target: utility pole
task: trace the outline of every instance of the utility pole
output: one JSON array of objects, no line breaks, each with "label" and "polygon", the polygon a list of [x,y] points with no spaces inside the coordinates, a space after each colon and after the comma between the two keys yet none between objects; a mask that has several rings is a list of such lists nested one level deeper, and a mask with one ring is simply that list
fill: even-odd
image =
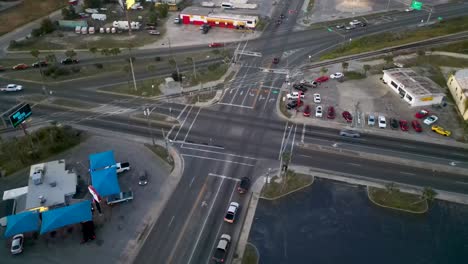
[{"label": "utility pole", "polygon": [[388,12],[390,4],[391,0],[388,0],[387,6],[386,9]]},{"label": "utility pole", "polygon": [[[179,68],[176,61],[174,56],[172,52],[171,43],[170,38],[168,38],[168,42],[170,55],[173,60],[174,60],[177,74],[177,78],[180,78],[180,73]],[[181,81],[180,79],[179,81]]]},{"label": "utility pole", "polygon": [[[137,91],[137,87],[136,82],[134,70],[132,57],[130,41],[129,44],[129,57],[130,67],[132,75],[133,80],[134,90]],[[123,7],[126,17],[128,23],[129,31],[128,30],[129,34],[130,40],[132,35],[131,28],[131,22],[128,13],[127,9],[128,7],[126,6],[124,7]]]}]

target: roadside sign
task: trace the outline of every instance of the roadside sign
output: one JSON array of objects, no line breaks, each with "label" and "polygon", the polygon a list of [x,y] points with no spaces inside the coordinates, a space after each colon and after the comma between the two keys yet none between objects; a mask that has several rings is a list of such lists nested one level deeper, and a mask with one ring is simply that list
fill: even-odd
[{"label": "roadside sign", "polygon": [[329,32],[333,32],[332,28],[328,27],[327,29]]},{"label": "roadside sign", "polygon": [[411,4],[411,8],[415,10],[421,10],[423,5],[423,3],[418,1],[413,0]]},{"label": "roadside sign", "polygon": [[32,113],[31,109],[29,105],[30,104],[24,104],[18,109],[12,113],[9,117],[9,119],[11,123],[15,128],[28,118]]},{"label": "roadside sign", "polygon": [[273,95],[274,94],[278,94],[278,90],[272,90]]},{"label": "roadside sign", "polygon": [[440,21],[444,20],[443,19],[440,15],[437,19]]}]

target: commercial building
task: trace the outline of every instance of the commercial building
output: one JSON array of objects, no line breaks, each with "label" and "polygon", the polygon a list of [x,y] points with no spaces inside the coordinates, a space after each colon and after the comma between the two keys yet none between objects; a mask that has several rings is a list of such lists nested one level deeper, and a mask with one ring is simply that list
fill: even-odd
[{"label": "commercial building", "polygon": [[412,107],[440,104],[444,101],[445,94],[441,92],[440,87],[434,82],[428,78],[419,75],[411,69],[405,68],[396,68],[383,71],[383,80],[391,89],[391,90],[400,95],[401,99],[408,103]]},{"label": "commercial building", "polygon": [[183,24],[192,24],[197,25],[208,24],[212,26],[241,29],[255,29],[258,20],[258,16],[251,16],[234,14],[222,12],[215,12],[213,8],[195,7],[188,7],[180,12],[180,18]]},{"label": "commercial building", "polygon": [[468,69],[462,69],[464,70],[459,70],[454,74],[449,77],[447,84],[450,91],[460,113],[464,120],[468,120]]}]

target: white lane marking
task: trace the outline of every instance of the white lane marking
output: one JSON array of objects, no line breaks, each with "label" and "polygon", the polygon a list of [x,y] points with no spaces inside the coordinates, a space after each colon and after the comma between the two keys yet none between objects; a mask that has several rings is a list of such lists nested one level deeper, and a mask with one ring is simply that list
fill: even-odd
[{"label": "white lane marking", "polygon": [[468,182],[456,181],[456,183],[468,185]]},{"label": "white lane marking", "polygon": [[283,135],[280,149],[278,159],[280,159],[284,143],[286,132],[288,126],[288,122],[286,122],[284,131]]},{"label": "white lane marking", "polygon": [[173,141],[177,140],[178,135],[183,127],[185,123],[193,108],[193,107],[192,105],[186,116],[183,122],[179,128],[173,140],[175,140]]},{"label": "white lane marking", "polygon": [[[246,99],[250,93],[251,88],[250,86],[247,90],[247,91],[241,103],[241,105],[244,105],[244,103]],[[242,93],[241,94],[242,96]]]},{"label": "white lane marking", "polygon": [[221,187],[224,181],[224,178],[222,178],[221,182],[218,188],[217,189],[216,193],[212,202],[209,209],[202,226],[202,228],[198,236],[195,244],[190,255],[190,257],[187,263],[189,263],[190,264],[194,254],[197,247],[202,234],[205,228],[207,221],[215,203]]},{"label": "white lane marking", "polygon": [[176,125],[172,125],[172,126],[167,135],[166,134],[166,139],[169,139],[170,138],[170,134],[171,134],[173,130]]},{"label": "white lane marking", "polygon": [[223,175],[214,174],[212,173],[207,174],[210,176],[214,176],[215,177],[227,179],[235,181],[240,182],[240,179],[235,178]]},{"label": "white lane marking", "polygon": [[172,217],[168,225],[168,227],[170,227],[175,217],[176,216],[172,216]]},{"label": "white lane marking", "polygon": [[401,174],[410,175],[417,175],[415,173],[405,172],[400,172]]},{"label": "white lane marking", "polygon": [[185,105],[185,106],[178,116],[177,117],[176,119],[179,120],[181,116],[185,111],[188,106],[189,105]]},{"label": "white lane marking", "polygon": [[250,106],[238,105],[230,103],[225,103],[219,102],[216,104],[224,105],[228,105],[230,106],[244,108],[252,109],[254,108]]},{"label": "white lane marking", "polygon": [[226,153],[215,151],[199,149],[195,148],[191,148],[183,146],[181,146],[181,148],[194,150],[206,152],[219,154],[231,156],[236,157],[248,159],[255,160],[259,160],[256,158],[245,156],[238,155],[234,154]]},{"label": "white lane marking", "polygon": [[295,141],[296,133],[297,129],[297,125],[296,123],[294,130],[293,138],[291,146],[290,155],[290,159],[292,159],[293,150]]},{"label": "white lane marking", "polygon": [[201,107],[200,107],[197,113],[190,126],[189,127],[189,128],[185,136],[183,141],[187,141],[186,140],[194,124],[195,123],[198,116],[201,110]]},{"label": "white lane marking", "polygon": [[[214,148],[224,150],[225,148],[223,147],[207,145],[194,143],[187,142],[181,141],[171,141],[174,143],[178,143],[182,144],[181,147],[182,148],[193,149],[195,148],[190,148],[183,146],[186,145],[191,145],[204,147],[209,148]],[[197,148],[196,150],[198,150]]]},{"label": "white lane marking", "polygon": [[352,163],[346,163],[353,166],[357,166],[360,167],[361,165],[362,164]]},{"label": "white lane marking", "polygon": [[190,189],[195,179],[195,177],[194,175],[189,185],[189,187]]},{"label": "white lane marking", "polygon": [[265,101],[264,108],[263,106],[263,111],[267,110],[266,109],[266,107],[269,101],[270,96],[272,91],[270,89],[267,97]]},{"label": "white lane marking", "polygon": [[212,160],[225,162],[230,163],[242,165],[254,167],[255,165],[245,163],[237,162],[229,160],[225,160],[212,158],[200,156],[187,154],[180,154],[183,156],[193,157],[196,158]]},{"label": "white lane marking", "polygon": [[306,125],[304,122],[303,127],[303,129],[301,139],[301,143],[304,143],[304,139],[306,130]]}]

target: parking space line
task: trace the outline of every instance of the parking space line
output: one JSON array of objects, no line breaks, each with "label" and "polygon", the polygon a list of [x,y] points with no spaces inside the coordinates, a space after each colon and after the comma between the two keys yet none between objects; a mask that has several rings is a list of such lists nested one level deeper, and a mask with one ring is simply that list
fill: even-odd
[{"label": "parking space line", "polygon": [[252,166],[250,167],[256,166],[251,164],[245,163],[232,161],[230,160],[226,160],[213,158],[201,156],[194,155],[188,154],[181,154],[181,156],[186,156],[196,158],[212,160],[224,162],[236,164],[247,166]]},{"label": "parking space line", "polygon": [[208,175],[210,176],[222,178],[231,180],[235,181],[240,182],[240,179],[235,178],[223,175],[213,174],[215,173],[209,173]]}]

